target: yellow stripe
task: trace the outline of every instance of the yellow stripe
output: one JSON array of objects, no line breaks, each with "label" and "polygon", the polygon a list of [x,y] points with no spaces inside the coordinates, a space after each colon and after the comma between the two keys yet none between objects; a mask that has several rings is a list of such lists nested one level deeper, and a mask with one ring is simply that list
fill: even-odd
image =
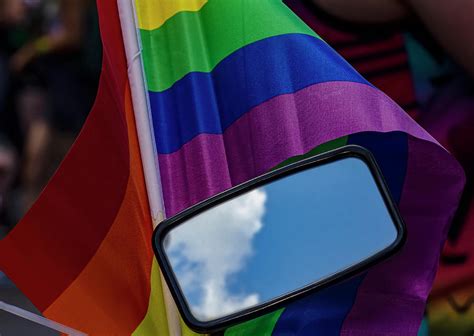
[{"label": "yellow stripe", "polygon": [[151,30],[158,28],[164,24],[167,20],[176,14],[183,11],[198,11],[206,4],[208,0],[135,0],[139,27],[140,29]]},{"label": "yellow stripe", "polygon": [[180,320],[181,326],[181,336],[206,336],[201,334],[196,333],[189,329],[182,319]]},{"label": "yellow stripe", "polygon": [[157,265],[156,259],[153,259],[151,277],[151,286],[150,297],[147,314],[132,335],[135,336],[146,336],[150,335],[165,336],[169,336],[168,322],[165,314],[162,313],[166,311],[162,290],[161,279],[158,263]]},{"label": "yellow stripe", "polygon": [[161,275],[162,289],[164,300],[166,307],[166,312],[168,324],[168,328],[171,335],[181,335],[180,316],[176,306],[175,302],[167,285],[165,281],[162,272]]},{"label": "yellow stripe", "polygon": [[[159,271],[159,266],[154,258],[152,266],[152,276],[151,280],[152,284],[149,304],[147,313],[144,319],[133,333],[132,336],[145,336],[149,335],[166,336],[170,335],[166,318],[162,311],[166,311],[165,306],[164,298],[163,298],[161,278]],[[199,335],[188,328],[181,318],[180,320],[181,336],[200,336]]]}]

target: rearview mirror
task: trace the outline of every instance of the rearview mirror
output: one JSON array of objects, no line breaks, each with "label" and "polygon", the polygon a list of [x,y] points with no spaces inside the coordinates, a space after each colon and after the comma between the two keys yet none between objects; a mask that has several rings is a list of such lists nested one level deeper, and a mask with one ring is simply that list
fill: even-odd
[{"label": "rearview mirror", "polygon": [[195,331],[206,333],[213,332],[258,316],[282,306],[307,294],[348,278],[393,254],[404,243],[404,225],[384,182],[378,167],[370,152],[358,146],[346,146],[340,149],[275,170],[224,192],[186,210],[160,224],[154,234],[153,243],[158,261],[184,321]]}]

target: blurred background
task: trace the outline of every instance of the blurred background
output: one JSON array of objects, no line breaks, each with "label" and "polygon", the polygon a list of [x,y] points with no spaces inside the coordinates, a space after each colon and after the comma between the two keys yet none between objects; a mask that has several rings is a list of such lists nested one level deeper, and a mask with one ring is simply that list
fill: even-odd
[{"label": "blurred background", "polygon": [[[101,66],[101,47],[95,1],[82,0],[0,0],[0,239],[8,233],[31,206],[54,172],[74,141],[84,122],[95,98]],[[56,333],[0,311],[0,335],[51,335]],[[0,271],[0,300],[34,311],[34,307]]]},{"label": "blurred background", "polygon": [[[426,311],[426,317],[420,329],[420,335],[474,335],[474,329],[474,168],[474,23],[474,6],[467,1],[457,0],[455,5],[435,0],[360,0],[356,1],[330,0],[285,0],[286,4],[372,83],[390,96],[452,153],[464,167],[467,177],[467,183],[460,207],[454,218],[441,258],[440,267]],[[0,0],[0,239],[12,229],[33,203],[66,154],[81,128],[93,103],[97,88],[101,65],[101,47],[96,8],[94,0]],[[0,335],[55,335],[54,332],[0,311]],[[34,311],[34,307],[0,271],[0,300]],[[433,9],[428,3],[437,5],[438,9]]]}]

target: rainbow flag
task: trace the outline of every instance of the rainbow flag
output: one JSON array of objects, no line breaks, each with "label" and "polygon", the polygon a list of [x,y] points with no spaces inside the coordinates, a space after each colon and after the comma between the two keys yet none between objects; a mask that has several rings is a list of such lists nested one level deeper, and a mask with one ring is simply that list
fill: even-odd
[{"label": "rainbow flag", "polygon": [[[0,244],[0,267],[47,317],[91,335],[158,335],[191,334],[176,315],[162,282],[150,245],[152,228],[160,218],[160,210],[169,216],[207,197],[283,164],[349,143],[362,145],[374,153],[408,227],[408,241],[402,252],[388,261],[351,280],[308,297],[283,309],[225,331],[225,335],[416,335],[437,266],[441,244],[464,182],[463,173],[456,161],[390,99],[366,81],[294,14],[281,0],[135,0],[145,80],[148,96],[144,102],[133,71],[136,58],[128,41],[133,37],[126,28],[131,16],[113,0],[98,2],[104,58],[97,100],[85,125],[73,148],[41,196],[25,217]],[[149,107],[152,135],[148,138],[135,129],[147,130],[137,111]],[[153,149],[141,145],[151,140]],[[156,181],[150,170],[155,163]],[[143,154],[157,151],[153,158]]]},{"label": "rainbow flag", "polygon": [[163,335],[167,334],[166,312],[160,295],[157,299],[150,297],[151,283],[160,284],[160,277],[152,273],[153,252],[151,246],[152,223],[146,190],[127,73],[127,67],[116,1],[98,1],[103,49],[102,71],[96,101],[82,130],[71,150],[50,182],[31,209],[6,238],[0,241],[0,267],[45,316],[75,329],[93,335],[131,335],[144,319],[151,299],[157,309],[152,319]]},{"label": "rainbow flag", "polygon": [[383,334],[408,335],[417,333],[437,266],[440,249],[450,219],[455,209],[464,180],[461,168],[440,145],[390,99],[363,78],[281,1],[270,0],[248,1],[220,0],[196,1],[159,1],[137,0],[136,4],[145,74],[148,91],[166,215],[170,216],[204,199],[282,164],[348,143],[363,145],[375,154],[408,226],[408,242],[401,253],[389,261],[352,280],[300,301],[272,314],[226,331],[226,335],[378,335]]}]

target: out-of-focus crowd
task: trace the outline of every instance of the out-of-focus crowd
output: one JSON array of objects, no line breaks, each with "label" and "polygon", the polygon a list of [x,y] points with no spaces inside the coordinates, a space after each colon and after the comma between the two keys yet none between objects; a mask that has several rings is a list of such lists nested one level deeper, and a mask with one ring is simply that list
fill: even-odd
[{"label": "out-of-focus crowd", "polygon": [[86,0],[0,0],[0,238],[10,230],[30,207],[56,169],[77,135],[92,105],[96,93],[101,64],[101,46],[95,2]]}]

